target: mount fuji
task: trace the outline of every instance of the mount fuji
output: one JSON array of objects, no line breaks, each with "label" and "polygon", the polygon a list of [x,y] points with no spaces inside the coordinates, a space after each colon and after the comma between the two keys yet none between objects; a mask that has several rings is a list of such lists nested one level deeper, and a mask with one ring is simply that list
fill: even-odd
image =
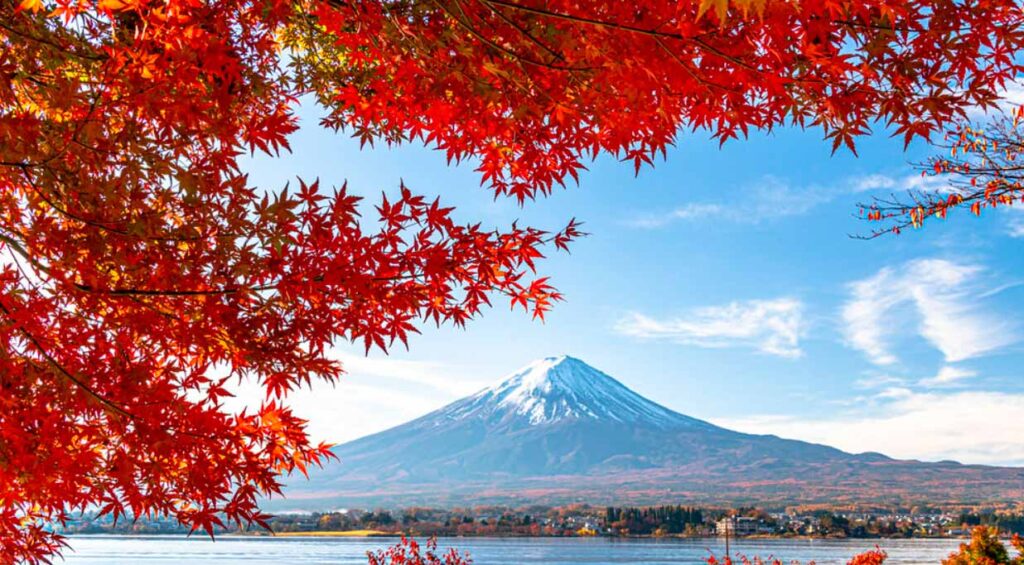
[{"label": "mount fuji", "polygon": [[520,503],[659,503],[680,499],[716,503],[884,502],[970,502],[1018,499],[1024,482],[1022,469],[896,460],[877,453],[852,454],[827,446],[776,437],[735,432],[671,410],[641,396],[608,375],[575,358],[564,356],[537,360],[497,384],[402,425],[335,447],[338,460],[311,473],[309,482],[294,481],[286,490],[287,500],[272,501],[270,508],[323,509],[340,505]]}]

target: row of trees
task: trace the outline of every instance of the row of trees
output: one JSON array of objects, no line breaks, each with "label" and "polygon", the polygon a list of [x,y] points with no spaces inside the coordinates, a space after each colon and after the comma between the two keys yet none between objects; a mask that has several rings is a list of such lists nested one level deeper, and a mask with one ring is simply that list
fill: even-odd
[{"label": "row of trees", "polygon": [[969,526],[977,526],[982,525],[995,528],[1003,532],[1009,532],[1015,534],[1024,534],[1024,514],[1012,512],[1006,512],[1004,513],[967,513],[961,514],[958,521],[962,524]]},{"label": "row of trees", "polygon": [[575,535],[581,526],[577,523],[543,511],[540,517],[507,509],[483,509],[479,512],[456,509],[449,510],[417,508],[413,508],[394,513],[388,510],[364,511],[355,510],[309,515],[286,515],[274,517],[269,523],[275,532],[372,530],[394,533],[414,532],[418,535],[435,536],[484,536],[491,535],[554,536]]},{"label": "row of trees", "polygon": [[614,531],[637,535],[666,534],[678,534],[693,530],[697,526],[704,526],[704,513],[700,508],[683,506],[658,506],[641,508],[631,507],[608,507],[605,512],[604,525]]}]

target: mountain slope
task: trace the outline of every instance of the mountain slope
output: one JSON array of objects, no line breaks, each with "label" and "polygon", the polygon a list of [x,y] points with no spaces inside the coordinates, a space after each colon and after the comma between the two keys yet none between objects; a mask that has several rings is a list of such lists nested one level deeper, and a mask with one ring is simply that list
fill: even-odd
[{"label": "mountain slope", "polygon": [[1020,495],[1021,472],[1015,469],[895,460],[878,454],[851,454],[830,447],[776,437],[738,433],[680,414],[642,397],[609,376],[572,357],[556,357],[536,361],[497,384],[405,424],[337,447],[339,461],[312,473],[309,483],[296,483],[286,491],[291,502],[310,509],[340,504],[424,504],[514,501],[663,502],[669,497],[731,502],[889,501],[915,499],[932,501],[997,500]]}]

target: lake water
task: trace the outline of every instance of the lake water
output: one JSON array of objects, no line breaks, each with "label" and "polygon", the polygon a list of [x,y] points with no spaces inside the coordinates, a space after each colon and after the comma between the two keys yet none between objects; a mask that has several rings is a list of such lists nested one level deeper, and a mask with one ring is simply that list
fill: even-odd
[{"label": "lake water", "polygon": [[[76,536],[69,539],[71,548],[64,553],[67,565],[187,564],[210,563],[215,565],[272,563],[295,564],[366,564],[366,552],[396,542],[390,538],[281,538],[221,537],[216,540],[170,536]],[[724,541],[712,538],[678,540],[583,538],[441,538],[438,545],[442,549],[452,546],[469,552],[475,565],[508,565],[531,564],[558,565],[597,565],[701,563],[710,549],[719,555],[724,555]],[[936,564],[959,544],[957,540],[741,540],[732,544],[734,553],[778,557],[786,560],[815,561],[819,564],[843,564],[853,554],[873,548],[877,544],[889,554],[887,564]]]}]

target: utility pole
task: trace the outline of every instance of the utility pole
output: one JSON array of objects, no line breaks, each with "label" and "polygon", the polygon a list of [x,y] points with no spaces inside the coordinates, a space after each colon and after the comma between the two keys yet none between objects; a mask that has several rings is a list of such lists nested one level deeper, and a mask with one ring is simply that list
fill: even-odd
[{"label": "utility pole", "polygon": [[726,558],[730,559],[730,543],[729,537],[733,524],[733,520],[731,515],[727,514],[726,517],[726,530],[725,534],[726,550]]}]

